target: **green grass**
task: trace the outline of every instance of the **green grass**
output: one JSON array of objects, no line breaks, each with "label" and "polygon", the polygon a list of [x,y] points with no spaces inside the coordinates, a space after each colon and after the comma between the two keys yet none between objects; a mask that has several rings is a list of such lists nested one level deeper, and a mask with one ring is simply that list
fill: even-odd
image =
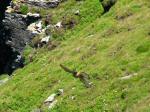
[{"label": "green grass", "polygon": [[[29,112],[36,108],[42,108],[46,111],[48,111],[43,105],[44,100],[50,95],[55,92],[60,88],[64,88],[64,95],[57,98],[58,102],[56,106],[50,112],[124,112],[122,111],[131,112],[146,112],[150,111],[150,101],[149,97],[150,89],[150,37],[150,20],[150,9],[149,0],[118,0],[117,4],[105,15],[101,15],[102,11],[101,5],[99,4],[98,0],[87,0],[77,3],[73,0],[69,1],[65,2],[56,9],[45,10],[41,11],[46,14],[50,12],[57,15],[53,16],[58,21],[66,13],[70,12],[75,9],[81,9],[81,18],[78,25],[74,28],[65,32],[61,41],[61,45],[51,52],[43,48],[36,51],[33,62],[29,64],[22,69],[15,71],[14,76],[8,83],[0,87],[0,112]],[[87,89],[78,79],[74,79],[70,74],[63,71],[59,66],[59,64],[63,64],[73,69],[86,72],[90,74],[91,80],[94,84],[94,87]],[[126,80],[120,80],[120,78],[125,76],[128,74],[132,74],[137,73],[138,75]],[[28,47],[25,53],[26,56],[32,52],[32,49]],[[75,100],[70,99],[71,96],[75,96]],[[118,19],[115,17],[123,17],[123,19]],[[131,12],[131,16],[127,14]]]}]

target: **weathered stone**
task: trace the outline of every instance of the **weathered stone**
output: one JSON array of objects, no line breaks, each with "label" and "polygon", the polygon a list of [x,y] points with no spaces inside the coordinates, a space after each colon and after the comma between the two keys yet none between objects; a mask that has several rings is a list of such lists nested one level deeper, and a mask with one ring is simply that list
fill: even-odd
[{"label": "weathered stone", "polygon": [[75,15],[80,15],[80,11],[78,9],[76,12],[75,10]]},{"label": "weathered stone", "polygon": [[58,89],[58,93],[57,94],[58,96],[63,94],[64,92],[64,90],[62,89]]},{"label": "weathered stone", "polygon": [[50,38],[50,36],[48,36],[46,37],[41,39],[41,43],[47,44],[49,42]]},{"label": "weathered stone", "polygon": [[54,8],[58,6],[61,1],[62,3],[62,0],[52,0],[48,1],[44,0],[28,0],[24,2],[30,5],[44,8]]},{"label": "weathered stone", "polygon": [[[0,57],[0,74],[4,74],[5,73],[10,74],[16,69],[24,66],[24,59],[21,54],[24,49],[24,48],[28,42],[30,42],[31,37],[32,39],[32,34],[28,31],[26,31],[27,25],[30,24],[30,23],[27,18],[25,18],[21,15],[13,13],[7,13],[5,14],[6,7],[8,6],[11,0],[0,0],[1,3],[0,8],[1,11],[0,16],[0,52],[1,50]],[[4,17],[5,15],[5,19]]]},{"label": "weathered stone", "polygon": [[130,74],[126,76],[119,78],[122,80],[127,80],[133,77],[139,75],[136,73],[132,74]]},{"label": "weathered stone", "polygon": [[57,94],[51,94],[44,102],[45,104],[49,104],[53,102],[54,101]]}]

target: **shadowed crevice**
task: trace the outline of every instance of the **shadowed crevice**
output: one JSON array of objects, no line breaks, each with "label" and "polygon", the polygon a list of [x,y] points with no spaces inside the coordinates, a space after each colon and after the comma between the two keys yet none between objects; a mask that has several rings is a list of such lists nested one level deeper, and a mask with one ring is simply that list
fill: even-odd
[{"label": "shadowed crevice", "polygon": [[26,31],[27,25],[26,23],[20,15],[14,14],[5,14],[6,7],[10,4],[11,0],[0,0],[0,12],[1,10],[0,17],[0,74],[7,74],[11,75],[14,70],[16,69],[24,66],[24,59],[21,54],[24,49],[24,48],[26,45],[26,43],[28,43],[32,37],[31,33],[28,31]]}]

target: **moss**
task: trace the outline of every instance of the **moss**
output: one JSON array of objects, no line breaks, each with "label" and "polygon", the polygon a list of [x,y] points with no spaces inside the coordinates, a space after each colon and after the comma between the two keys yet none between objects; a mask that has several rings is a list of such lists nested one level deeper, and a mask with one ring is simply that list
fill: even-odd
[{"label": "moss", "polygon": [[24,5],[24,4],[20,6],[20,9],[19,9],[22,14],[27,14],[29,10],[27,5]]}]

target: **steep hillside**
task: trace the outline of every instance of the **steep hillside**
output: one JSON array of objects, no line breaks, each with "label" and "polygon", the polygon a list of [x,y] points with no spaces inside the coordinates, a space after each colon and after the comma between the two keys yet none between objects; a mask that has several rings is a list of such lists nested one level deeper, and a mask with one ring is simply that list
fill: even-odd
[{"label": "steep hillside", "polygon": [[[103,14],[103,9],[99,0],[69,0],[60,4],[57,8],[49,9],[28,9],[34,12],[39,11],[43,17],[51,12],[53,23],[57,23],[59,21],[66,15],[70,17],[76,10],[80,10],[80,17],[72,16],[77,20],[77,24],[73,28],[60,32],[54,36],[53,40],[60,43],[55,49],[51,50],[47,49],[46,46],[35,50],[28,45],[24,53],[27,65],[24,68],[16,70],[13,74],[12,78],[6,83],[0,86],[0,112],[30,112],[35,109],[40,109],[45,112],[47,111],[54,112],[128,112],[146,112],[150,111],[150,37],[150,0],[118,0],[116,4],[107,12]],[[90,77],[90,81],[93,83],[91,88],[86,88],[82,82],[78,78],[74,78],[71,74],[64,71],[60,66],[60,63],[71,69],[78,71],[86,72]],[[57,97],[57,103],[50,111],[43,103],[51,94],[56,93],[60,89],[64,90],[63,94]],[[33,61],[29,62],[29,54],[33,54]]]}]

